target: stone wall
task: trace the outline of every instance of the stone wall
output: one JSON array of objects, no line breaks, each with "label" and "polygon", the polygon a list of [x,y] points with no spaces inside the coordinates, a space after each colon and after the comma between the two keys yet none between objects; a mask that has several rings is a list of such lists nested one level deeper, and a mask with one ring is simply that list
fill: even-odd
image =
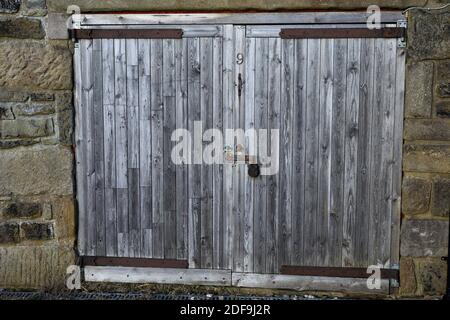
[{"label": "stone wall", "polygon": [[444,293],[447,273],[446,263],[441,260],[441,256],[447,256],[447,251],[450,205],[450,35],[449,31],[450,21],[450,9],[438,11],[430,11],[416,10],[410,11],[408,38],[404,134],[404,150],[402,198],[401,257],[401,286],[400,293],[405,296],[424,295],[438,295]]},{"label": "stone wall", "polygon": [[[153,1],[141,0],[116,1],[78,0],[0,0],[0,287],[48,288],[62,285],[66,266],[74,262],[75,224],[72,139],[73,125],[72,80],[72,44],[67,39],[65,27],[66,9],[69,4],[78,4],[83,12],[112,11],[236,10],[365,9],[369,4],[378,3],[382,8],[401,9],[411,6],[440,6],[449,0],[395,0],[365,1],[341,0],[319,1],[314,0],[246,1],[224,0],[211,1],[197,0],[188,1],[176,0]],[[409,12],[404,134],[404,146],[400,275],[401,279],[400,296],[440,295],[445,291],[446,264],[439,259],[446,254],[450,197],[450,10],[428,11],[413,10]]]},{"label": "stone wall", "polygon": [[67,266],[74,263],[75,220],[73,182],[73,157],[72,146],[73,116],[72,89],[72,54],[68,40],[52,40],[47,37],[47,9],[45,0],[2,0],[0,7],[0,287],[43,288],[52,288],[62,285]]}]

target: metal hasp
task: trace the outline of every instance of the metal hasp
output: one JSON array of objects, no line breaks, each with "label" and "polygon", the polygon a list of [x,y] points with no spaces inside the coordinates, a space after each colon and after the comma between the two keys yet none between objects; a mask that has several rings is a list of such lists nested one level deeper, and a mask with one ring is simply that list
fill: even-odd
[{"label": "metal hasp", "polygon": [[405,28],[393,27],[389,27],[378,29],[358,28],[289,28],[281,29],[280,36],[283,39],[327,38],[331,39],[336,38],[404,38],[405,34]]},{"label": "metal hasp", "polygon": [[[341,267],[321,267],[299,266],[293,266],[283,265],[280,269],[280,274],[291,275],[314,276],[332,277],[343,278],[367,278],[371,275],[367,272],[367,268]],[[395,269],[384,269],[380,269],[381,279],[392,279],[398,281],[399,279],[399,270]]]},{"label": "metal hasp", "polygon": [[173,268],[188,269],[188,260],[162,259],[138,258],[111,257],[104,257],[82,256],[81,259],[81,266],[112,266],[129,267],[156,268]]},{"label": "metal hasp", "polygon": [[403,28],[404,30],[404,35],[398,39],[397,46],[400,48],[405,48],[406,46],[406,35],[407,21],[405,20],[401,20],[397,21],[397,28]]},{"label": "metal hasp", "polygon": [[183,34],[182,29],[71,29],[70,32],[70,37],[74,39],[118,39],[116,38],[125,39],[181,39]]}]

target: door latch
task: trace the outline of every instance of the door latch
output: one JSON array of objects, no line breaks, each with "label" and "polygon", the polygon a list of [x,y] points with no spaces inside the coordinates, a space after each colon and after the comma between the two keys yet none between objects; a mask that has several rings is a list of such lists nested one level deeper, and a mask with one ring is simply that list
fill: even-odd
[{"label": "door latch", "polygon": [[243,82],[241,73],[239,73],[238,76],[238,97],[241,97],[243,85]]}]

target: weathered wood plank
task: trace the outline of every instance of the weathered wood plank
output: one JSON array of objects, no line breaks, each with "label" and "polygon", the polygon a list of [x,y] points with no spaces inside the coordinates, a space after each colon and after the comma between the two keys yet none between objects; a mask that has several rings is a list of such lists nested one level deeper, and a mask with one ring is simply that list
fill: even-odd
[{"label": "weathered wood plank", "polygon": [[[187,159],[188,155],[184,154],[183,162],[184,163],[176,166],[176,210],[177,214],[176,218],[177,248],[177,259],[187,259],[188,234],[188,209],[189,205],[188,182],[188,168]],[[187,99],[188,91],[187,75],[188,67],[187,40],[183,39],[182,41],[176,41],[175,45],[176,81],[176,129],[188,129],[188,103]]]},{"label": "weathered wood plank", "polygon": [[[189,166],[189,210],[188,214],[189,224],[189,245],[188,258],[190,268],[197,268],[201,267],[201,198],[201,165],[202,145],[194,142],[192,155],[195,163]],[[190,38],[187,43],[188,49],[188,130],[193,133],[197,128],[196,121],[201,121],[200,90],[201,92],[200,81],[200,38]]]},{"label": "weathered wood plank", "polygon": [[163,107],[164,111],[163,117],[164,121],[163,126],[163,159],[164,181],[163,197],[164,219],[164,257],[173,259],[176,258],[176,202],[176,171],[175,165],[171,159],[171,152],[174,144],[171,140],[171,135],[176,126],[176,95],[175,91],[176,87],[175,49],[175,40],[171,39],[163,39],[163,81],[162,85],[163,89],[164,104]]},{"label": "weathered wood plank", "polygon": [[85,280],[92,282],[107,282],[130,283],[146,283],[169,284],[185,284],[187,283],[196,285],[227,286],[231,285],[231,271],[222,270],[189,269],[167,268],[142,268],[120,267],[85,266]]},{"label": "weathered wood plank", "polygon": [[304,265],[304,252],[305,198],[305,166],[306,124],[306,116],[307,100],[306,96],[307,90],[307,40],[295,40],[295,48],[294,93],[293,126],[293,131],[292,142],[293,146],[292,155],[293,159],[292,178],[292,189],[295,195],[292,199],[292,241],[293,243],[292,264],[300,265]]},{"label": "weathered wood plank", "polygon": [[[254,236],[254,221],[253,217],[254,213],[254,191],[256,180],[246,174],[245,177],[245,190],[244,229],[244,246],[243,269],[246,272],[253,272]],[[255,90],[255,60],[256,54],[255,47],[256,41],[253,39],[246,38],[246,42],[245,55],[246,59],[245,68],[246,79],[244,93],[245,91],[245,130],[254,130],[255,110],[255,102],[254,98]],[[257,156],[256,137],[246,136],[245,141],[246,154]]]},{"label": "weathered wood plank", "polygon": [[320,48],[320,93],[319,120],[318,124],[319,128],[319,163],[318,192],[318,215],[317,220],[318,242],[318,256],[317,265],[329,265],[328,247],[336,245],[329,241],[328,232],[328,228],[330,217],[331,171],[331,152],[332,126],[333,92],[334,88],[333,77],[333,59],[334,39],[321,39]]},{"label": "weathered wood plank", "polygon": [[308,50],[307,65],[307,90],[306,129],[306,135],[307,139],[305,149],[306,153],[305,184],[305,197],[304,254],[304,261],[305,265],[316,265],[317,261],[318,245],[318,236],[316,223],[318,211],[317,203],[318,199],[318,162],[319,140],[318,124],[319,116],[319,104],[320,64],[320,40],[314,39],[307,39]]},{"label": "weathered wood plank", "polygon": [[163,107],[163,98],[162,85],[163,77],[162,72],[163,51],[162,40],[152,40],[150,42],[150,54],[151,100],[151,126],[152,170],[152,241],[152,257],[157,258],[164,258],[164,221],[163,198]]},{"label": "weathered wood plank", "polygon": [[83,157],[85,181],[83,187],[89,191],[85,194],[84,201],[84,223],[80,226],[85,229],[86,245],[85,249],[87,254],[95,254],[96,248],[96,239],[95,235],[96,227],[95,204],[95,169],[94,146],[94,139],[93,116],[94,112],[93,99],[93,85],[94,80],[93,69],[93,40],[81,41],[82,59],[81,63],[82,75],[82,90],[81,101],[83,110],[81,123],[84,143],[84,153]]},{"label": "weathered wood plank", "polygon": [[140,249],[139,256],[144,257],[152,257],[152,162],[152,151],[151,118],[151,80],[150,45],[150,40],[146,39],[138,39],[138,64],[139,86],[139,188],[139,197],[140,205],[139,209],[140,215]]},{"label": "weathered wood plank", "polygon": [[[223,53],[223,90],[224,94],[223,99],[223,126],[224,130],[230,129],[234,129],[234,107],[233,109],[234,97],[234,55],[233,41],[234,27],[231,25],[224,25]],[[228,269],[232,269],[233,259],[232,244],[234,231],[233,228],[233,186],[232,181],[235,170],[231,163],[225,163],[223,171],[223,201],[224,205],[223,212],[223,237],[222,266]],[[227,140],[227,134],[224,148],[233,148],[234,142]]]},{"label": "weathered wood plank", "polygon": [[[233,228],[234,232],[233,241],[233,270],[239,271],[243,271],[244,257],[244,216],[245,206],[244,201],[245,197],[244,190],[244,179],[246,166],[242,162],[235,165],[235,171],[233,177],[233,215]],[[241,88],[241,95],[239,95],[239,88],[234,95],[234,109],[237,111],[233,113],[235,127],[240,130],[236,138],[234,146],[237,155],[242,155],[245,150],[245,138],[242,131],[245,125],[245,100],[243,94],[244,88]],[[245,26],[234,26],[234,50],[233,59],[235,63],[234,78],[234,84],[239,86],[239,82],[243,83],[245,79],[245,69],[243,63],[238,64],[238,55],[245,51]]]},{"label": "weathered wood plank", "polygon": [[378,227],[380,230],[380,244],[378,258],[380,263],[384,266],[390,265],[390,248],[392,205],[392,201],[393,197],[392,192],[392,172],[394,156],[393,155],[393,150],[395,103],[396,47],[396,39],[385,39],[384,61],[383,72],[383,89],[382,112],[383,116],[381,141],[382,149],[381,195],[380,204],[381,208],[380,215],[380,223]]},{"label": "weathered wood plank", "polygon": [[373,92],[374,46],[374,39],[363,39],[361,42],[360,75],[360,101],[358,125],[357,174],[357,188],[359,196],[356,199],[355,232],[355,266],[367,266],[368,251],[369,217],[367,208],[370,206],[368,195],[370,191],[369,179],[369,175],[371,163],[370,159],[371,139],[371,121],[373,101]]},{"label": "weathered wood plank", "polygon": [[[255,48],[256,52],[255,63],[254,106],[254,125],[256,130],[258,130],[258,155],[267,155],[267,139],[268,117],[268,78],[269,56],[269,39],[260,38],[255,40]],[[254,225],[254,272],[260,273],[264,273],[266,269],[266,241],[267,219],[267,190],[266,186],[267,176],[259,176],[255,182],[254,193],[254,217],[253,221]],[[266,135],[265,141],[261,139],[261,135]],[[263,166],[264,164],[261,156],[259,160]]]},{"label": "weathered wood plank", "polygon": [[[201,167],[201,230],[201,268],[209,269],[212,268],[213,248],[213,166],[210,164],[205,164],[203,160]],[[201,119],[204,131],[213,128],[213,70],[213,38],[200,38],[200,99]]]},{"label": "weathered wood plank", "polygon": [[104,113],[103,108],[103,78],[102,55],[102,44],[101,39],[95,39],[93,42],[93,59],[92,63],[93,67],[93,133],[94,155],[95,187],[95,212],[91,213],[95,216],[96,229],[95,235],[96,241],[96,255],[106,255],[106,235],[105,224],[106,224],[104,195],[104,122],[103,117]]},{"label": "weathered wood plank", "polygon": [[396,268],[399,266],[400,252],[400,231],[401,209],[401,191],[402,171],[403,121],[405,74],[405,49],[397,48],[396,57],[395,103],[394,112],[394,135],[393,158],[393,167],[392,188],[393,204],[391,222],[391,229],[390,268]]},{"label": "weathered wood plank", "polygon": [[329,266],[342,266],[342,235],[344,208],[344,168],[345,158],[344,154],[345,150],[345,117],[346,95],[347,43],[348,39],[335,39],[333,53],[333,80],[334,84],[332,114],[332,127],[331,156],[331,174],[330,181],[331,185],[330,196],[330,217],[328,230],[329,242],[333,244],[328,248]]},{"label": "weathered wood plank", "polygon": [[[222,243],[223,235],[223,200],[223,167],[222,162],[218,161],[221,163],[213,165],[213,219],[213,230],[212,234],[213,240],[213,262],[212,267],[215,269],[221,269],[223,265],[221,263],[222,259],[223,241]],[[213,128],[223,132],[223,92],[222,88],[223,84],[222,80],[223,60],[223,44],[222,37],[218,37],[213,39],[213,93],[212,97],[213,101]],[[223,145],[220,151],[223,160]],[[222,27],[220,27],[221,31],[222,33]]]},{"label": "weathered wood plank", "polygon": [[369,230],[373,230],[369,234],[369,241],[368,264],[375,265],[379,262],[377,249],[381,246],[380,231],[379,225],[380,221],[381,179],[382,161],[381,157],[382,153],[381,146],[382,122],[382,108],[381,108],[384,92],[383,84],[384,60],[385,41],[382,39],[375,39],[375,50],[374,54],[375,64],[374,68],[373,93],[374,96],[372,110],[371,137],[372,144],[371,151],[370,186]]},{"label": "weathered wood plank", "polygon": [[282,53],[281,90],[282,94],[281,98],[280,127],[280,153],[279,176],[280,180],[284,182],[279,185],[280,200],[279,203],[278,220],[279,224],[278,233],[278,254],[279,264],[291,264],[292,252],[292,180],[292,169],[293,165],[292,156],[292,137],[293,131],[292,124],[294,104],[294,82],[295,62],[294,58],[295,40],[282,40]]},{"label": "weathered wood plank", "polygon": [[116,170],[116,184],[117,208],[116,212],[117,216],[117,228],[118,256],[128,256],[128,222],[128,178],[127,155],[128,148],[127,139],[127,119],[126,96],[126,44],[125,40],[115,39],[114,42],[115,68],[115,132]]},{"label": "weathered wood plank", "polygon": [[83,116],[84,109],[82,101],[83,90],[82,89],[82,78],[83,74],[82,69],[82,50],[83,46],[78,46],[74,48],[74,64],[75,86],[74,94],[75,116],[75,150],[76,172],[78,215],[78,222],[79,226],[78,231],[78,249],[81,255],[86,255],[86,234],[84,226],[86,220],[85,199],[87,190],[85,184],[85,169],[84,156],[85,152],[84,148],[83,125]]},{"label": "weathered wood plank", "polygon": [[[335,24],[340,23],[344,24],[351,23],[366,23],[371,13],[361,12],[342,11],[340,12],[301,12],[294,13],[290,12],[271,13],[221,13],[165,14],[113,14],[84,14],[81,16],[82,26],[97,25],[134,25],[145,24],[152,25],[188,24],[192,25],[201,24],[261,24],[265,25],[270,24]],[[383,11],[380,23],[395,23],[396,21],[404,18],[400,11]]]},{"label": "weathered wood plank", "polygon": [[139,152],[140,147],[139,106],[139,81],[138,48],[138,39],[126,39],[126,63],[127,67],[126,74],[126,101],[127,107],[126,111],[127,115],[127,143],[128,189],[129,194],[128,205],[129,247],[129,253],[130,257],[139,257],[141,241],[139,186],[139,161],[140,157]]},{"label": "weathered wood plank", "polygon": [[261,274],[249,273],[232,273],[232,285],[239,287],[267,288],[274,289],[287,289],[299,291],[337,291],[342,292],[379,293],[387,293],[389,288],[389,280],[381,280],[381,288],[372,290],[368,289],[366,279],[352,278],[340,278],[324,277],[306,276],[284,275]]},{"label": "weathered wood plank", "polygon": [[357,241],[355,231],[356,227],[355,223],[356,211],[356,200],[358,196],[358,192],[356,183],[357,175],[357,163],[358,138],[359,92],[360,64],[360,59],[361,39],[348,39],[348,46],[347,75],[346,109],[345,120],[345,155],[344,186],[344,205],[343,228],[343,239],[342,266],[355,266],[355,246]]}]

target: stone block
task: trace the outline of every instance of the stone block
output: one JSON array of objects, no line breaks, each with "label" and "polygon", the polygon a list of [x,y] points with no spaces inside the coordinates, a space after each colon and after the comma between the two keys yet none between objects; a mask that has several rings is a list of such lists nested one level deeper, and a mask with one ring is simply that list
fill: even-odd
[{"label": "stone block", "polygon": [[10,105],[5,103],[0,103],[0,120],[11,120],[15,119],[12,109]]},{"label": "stone block", "polygon": [[436,111],[436,115],[441,118],[450,118],[450,100],[445,100],[447,101],[437,101],[435,105]]},{"label": "stone block", "polygon": [[45,36],[45,32],[40,19],[24,18],[9,18],[5,19],[0,19],[0,37],[14,38],[25,39],[43,39]]},{"label": "stone block", "polygon": [[20,246],[0,247],[0,277],[0,287],[5,288],[23,288],[47,290],[63,289],[65,284],[66,270],[69,265],[75,264],[75,257],[72,245],[67,244],[60,246],[53,245],[51,246]]},{"label": "stone block", "polygon": [[55,111],[55,107],[51,104],[42,104],[32,103],[30,104],[16,104],[13,108],[14,114],[20,116],[27,116],[42,115],[46,115],[53,114]]},{"label": "stone block", "polygon": [[[30,146],[39,143],[39,141],[37,140],[25,140],[22,139],[18,140],[0,140],[0,149],[8,149],[25,146]],[[1,159],[1,155],[0,157]]]},{"label": "stone block", "polygon": [[47,222],[43,223],[39,222],[27,222],[21,224],[22,236],[24,240],[50,240],[54,238],[54,228],[53,223]]},{"label": "stone block", "polygon": [[74,112],[72,100],[72,92],[67,92],[58,94],[56,98],[57,122],[58,134],[59,142],[63,145],[70,146],[73,144],[74,116]]},{"label": "stone block", "polygon": [[415,272],[415,267],[413,258],[407,257],[401,257],[400,262],[400,290],[399,292],[401,296],[414,296],[416,292],[417,288],[417,282]]},{"label": "stone block", "polygon": [[405,214],[418,214],[427,212],[429,209],[431,190],[431,181],[422,178],[407,176],[403,179],[402,188],[402,212]]},{"label": "stone block", "polygon": [[447,255],[447,251],[449,226],[449,222],[441,220],[428,220],[408,219],[403,221],[401,228],[401,256],[406,257],[410,256],[413,257],[423,257],[427,256],[435,257],[439,257]]},{"label": "stone block", "polygon": [[46,147],[20,148],[2,150],[0,154],[0,195],[36,195],[40,194],[59,195],[71,195],[73,192],[72,169],[73,171],[73,155],[71,149],[65,147],[55,146],[44,146]]},{"label": "stone block", "polygon": [[450,119],[406,119],[404,123],[405,126],[404,131],[404,140],[438,140],[445,141],[450,140]]},{"label": "stone block", "polygon": [[20,241],[19,228],[18,224],[14,223],[0,223],[0,244],[6,244],[17,243]]},{"label": "stone block", "polygon": [[25,92],[18,92],[9,90],[5,88],[0,88],[0,102],[24,102],[29,98],[29,94]]},{"label": "stone block", "polygon": [[433,188],[432,207],[431,211],[433,215],[438,216],[443,216],[448,217],[450,213],[450,179],[438,177],[434,179]]},{"label": "stone block", "polygon": [[419,259],[416,263],[416,271],[418,282],[420,286],[421,295],[430,296],[440,296],[444,294],[446,288],[447,268],[447,264],[439,258],[432,259]]},{"label": "stone block", "polygon": [[18,119],[16,120],[4,120],[0,121],[0,138],[31,138],[48,136],[54,133],[53,123],[52,119]]},{"label": "stone block", "polygon": [[42,204],[38,203],[15,202],[10,204],[3,209],[3,213],[4,217],[12,219],[22,219],[26,218],[31,219],[41,217],[42,213]]},{"label": "stone block", "polygon": [[10,90],[14,88],[21,88],[21,90],[33,90],[37,89],[58,90],[72,90],[72,55],[66,43],[66,44],[50,42],[46,43],[27,41],[9,40],[7,41],[0,41],[0,86]]},{"label": "stone block", "polygon": [[16,13],[20,9],[21,1],[22,0],[3,0],[1,1],[0,2],[0,13]]},{"label": "stone block", "polygon": [[433,73],[434,71],[433,66],[433,62],[425,61],[427,62],[412,62],[407,64],[406,69],[406,73],[405,115],[406,118],[416,118],[414,117],[425,118],[430,117],[431,113],[432,99]]},{"label": "stone block", "polygon": [[48,14],[47,25],[47,37],[50,39],[67,39],[69,38],[68,34],[67,21],[69,16],[66,14],[54,13],[50,13]]},{"label": "stone block", "polygon": [[431,144],[419,144],[407,143],[404,145],[403,162],[403,170],[408,171],[446,173],[450,172],[450,144],[439,144],[435,143]]},{"label": "stone block", "polygon": [[447,9],[435,11],[415,10],[410,10],[409,13],[410,17],[407,38],[408,39],[407,58],[415,60],[435,59],[437,60],[450,58],[450,33],[448,27],[450,24],[450,11],[447,7]]},{"label": "stone block", "polygon": [[55,99],[55,95],[51,93],[31,93],[30,96],[31,101],[54,101]]}]

